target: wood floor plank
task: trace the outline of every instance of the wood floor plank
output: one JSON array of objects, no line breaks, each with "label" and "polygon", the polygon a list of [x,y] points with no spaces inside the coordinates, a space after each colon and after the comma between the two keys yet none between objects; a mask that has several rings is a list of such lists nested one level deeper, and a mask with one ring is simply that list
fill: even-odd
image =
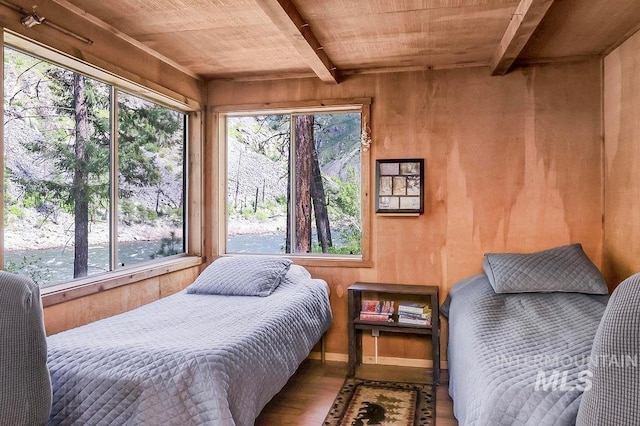
[{"label": "wood floor plank", "polygon": [[[347,367],[346,363],[330,362],[323,364],[319,361],[313,360],[306,360],[282,390],[270,401],[256,420],[255,426],[274,426],[279,425],[294,426],[321,426],[346,377]],[[379,380],[416,382],[430,381],[431,375],[429,370],[412,368],[375,365],[360,366],[356,373],[357,377]],[[436,426],[458,426],[453,414],[453,404],[447,392],[448,376],[445,370],[442,375],[442,382],[437,390],[436,401]]]}]

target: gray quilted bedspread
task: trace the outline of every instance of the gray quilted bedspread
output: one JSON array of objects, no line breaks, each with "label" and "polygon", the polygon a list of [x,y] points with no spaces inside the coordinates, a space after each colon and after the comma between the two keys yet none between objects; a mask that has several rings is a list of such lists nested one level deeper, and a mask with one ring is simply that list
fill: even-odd
[{"label": "gray quilted bedspread", "polygon": [[326,283],[320,280],[285,278],[270,297],[194,295],[181,292],[126,313],[52,336],[48,339],[50,368],[53,388],[53,408],[49,424],[80,425],[251,425],[263,407],[284,385],[331,324],[331,314]]},{"label": "gray quilted bedspread", "polygon": [[555,426],[575,424],[582,392],[590,379],[585,375],[595,333],[606,306],[608,296],[597,296],[574,293],[545,293],[495,294],[485,275],[481,274],[462,281],[452,288],[449,294],[449,327],[448,365],[450,372],[449,392],[454,402],[454,413],[461,425],[489,426],[508,425]]}]

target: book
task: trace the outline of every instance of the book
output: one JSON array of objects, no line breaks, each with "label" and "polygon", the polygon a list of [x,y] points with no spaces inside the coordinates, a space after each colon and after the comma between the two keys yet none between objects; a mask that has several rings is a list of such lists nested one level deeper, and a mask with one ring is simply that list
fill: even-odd
[{"label": "book", "polygon": [[416,314],[420,315],[421,314],[425,314],[432,309],[428,305],[424,303],[412,302],[401,302],[398,307],[398,313],[403,313],[403,312]]},{"label": "book", "polygon": [[415,325],[430,326],[431,324],[431,320],[429,319],[420,319],[408,318],[403,316],[399,316],[398,319],[398,323]]},{"label": "book", "polygon": [[374,300],[363,300],[361,306],[360,312],[377,313],[382,313],[390,315],[393,314],[394,308],[394,301]]},{"label": "book", "polygon": [[432,315],[431,311],[427,311],[426,313],[422,314],[417,314],[405,312],[399,312],[399,317],[410,319],[423,320],[428,319],[430,322],[431,318],[431,314]]},{"label": "book", "polygon": [[391,314],[382,313],[360,312],[359,318],[361,321],[384,322],[391,322],[393,321],[391,315]]}]

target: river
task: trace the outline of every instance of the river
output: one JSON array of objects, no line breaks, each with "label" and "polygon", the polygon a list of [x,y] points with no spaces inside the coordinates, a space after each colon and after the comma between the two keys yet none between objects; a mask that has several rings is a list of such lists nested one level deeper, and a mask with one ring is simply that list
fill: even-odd
[{"label": "river", "polygon": [[[6,270],[25,274],[30,276],[44,288],[73,278],[73,271],[74,251],[72,246],[64,249],[56,248],[33,250],[6,251],[4,254]],[[262,235],[238,235],[228,238],[228,252],[233,253],[284,253],[284,235],[270,234]],[[119,267],[136,265],[151,260],[161,247],[161,241],[143,241],[123,242],[119,244],[118,250]],[[108,271],[109,263],[109,245],[96,245],[89,248],[88,276],[94,275]]]},{"label": "river", "polygon": [[[74,255],[73,246],[65,249],[55,248],[26,251],[8,251],[4,253],[6,270],[25,274],[30,276],[44,288],[73,278],[73,265]],[[282,234],[236,235],[228,238],[227,245],[227,253],[245,253],[278,254],[284,253],[285,237],[283,232]],[[151,260],[161,247],[161,240],[153,241],[136,241],[119,243],[118,252],[119,267],[136,265]],[[89,255],[88,276],[94,275],[108,271],[109,261],[109,245],[98,245],[89,247]],[[334,231],[334,241],[340,241],[340,233]]]},{"label": "river", "polygon": [[[73,272],[74,250],[72,246],[64,249],[58,248],[24,251],[5,251],[4,255],[5,261],[5,269],[11,271],[25,274],[30,276],[44,288],[73,278]],[[118,257],[120,266],[130,266],[151,260],[161,247],[162,243],[159,239],[155,241],[143,241],[123,242],[118,245]],[[109,268],[109,245],[98,245],[89,247],[88,276],[106,272]]]}]

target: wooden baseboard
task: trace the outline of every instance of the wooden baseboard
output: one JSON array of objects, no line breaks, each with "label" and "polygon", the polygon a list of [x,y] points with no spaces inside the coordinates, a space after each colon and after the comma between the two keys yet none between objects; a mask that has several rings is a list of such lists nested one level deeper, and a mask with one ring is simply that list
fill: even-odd
[{"label": "wooden baseboard", "polygon": [[[432,360],[416,359],[393,357],[383,357],[379,356],[377,364],[384,365],[409,367],[432,368],[433,364]],[[327,361],[348,362],[348,354],[334,353],[327,352],[325,355]],[[376,364],[375,360],[373,356],[363,356],[363,364]],[[311,352],[308,358],[315,360],[321,360],[321,352]],[[448,365],[447,361],[440,361],[441,369],[447,369]]]},{"label": "wooden baseboard", "polygon": [[363,364],[370,364],[375,365],[375,364],[396,366],[411,367],[428,368],[432,368],[433,364],[433,360],[417,359],[413,359],[394,357],[390,357],[378,356],[376,361],[375,357],[371,356],[363,356],[362,361]]},{"label": "wooden baseboard", "polygon": [[[325,352],[325,359],[328,361],[344,362],[344,363],[348,362],[348,355],[346,354],[334,353],[327,352],[326,354]],[[321,360],[321,353],[319,352],[311,352],[308,358],[311,359],[317,360]]]}]

